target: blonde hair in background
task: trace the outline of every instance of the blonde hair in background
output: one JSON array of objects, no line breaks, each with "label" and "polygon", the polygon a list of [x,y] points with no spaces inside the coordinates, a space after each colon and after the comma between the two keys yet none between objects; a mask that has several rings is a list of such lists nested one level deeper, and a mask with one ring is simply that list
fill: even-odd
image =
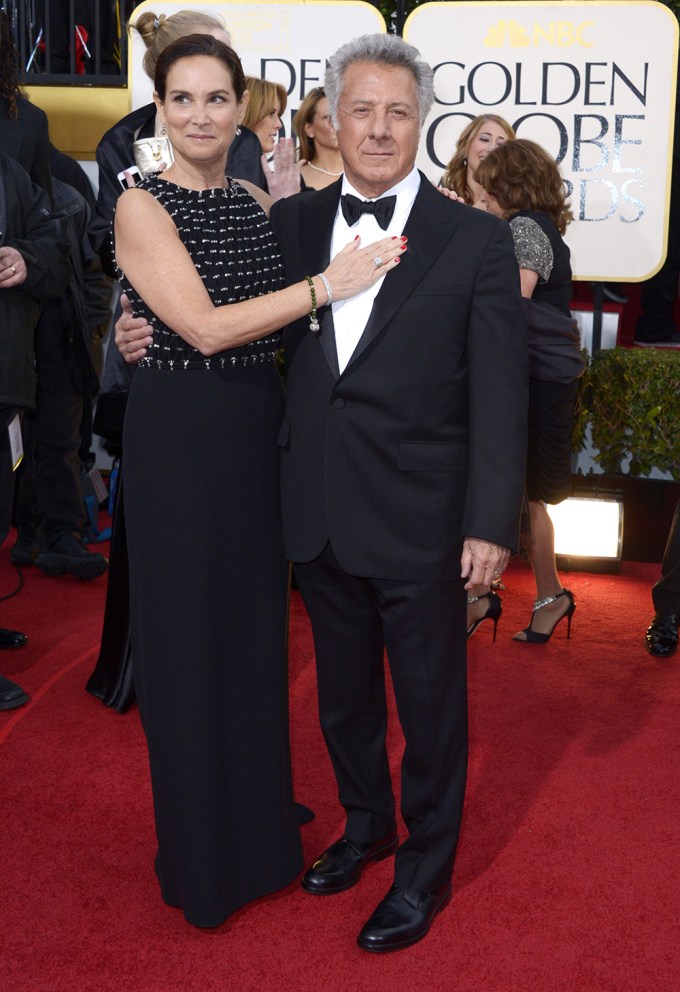
[{"label": "blonde hair in background", "polygon": [[196,33],[209,33],[214,30],[221,30],[228,33],[224,20],[218,16],[205,13],[198,10],[182,10],[168,16],[164,14],[158,15],[150,11],[143,12],[129,27],[139,33],[147,49],[143,59],[143,67],[146,74],[150,79],[154,79],[156,66],[159,55],[169,44],[181,37]]},{"label": "blonde hair in background", "polygon": [[287,90],[282,84],[246,75],[246,86],[249,93],[249,99],[243,122],[244,126],[252,130],[270,113],[272,109],[276,109],[279,116],[283,115],[287,105]]},{"label": "blonde hair in background", "polygon": [[482,129],[484,125],[490,122],[496,124],[505,130],[508,140],[513,140],[516,136],[514,129],[504,118],[493,114],[484,114],[473,119],[463,130],[459,136],[454,154],[448,164],[441,183],[444,188],[453,190],[469,204],[474,203],[474,195],[467,182],[467,157],[469,146],[473,140]]}]

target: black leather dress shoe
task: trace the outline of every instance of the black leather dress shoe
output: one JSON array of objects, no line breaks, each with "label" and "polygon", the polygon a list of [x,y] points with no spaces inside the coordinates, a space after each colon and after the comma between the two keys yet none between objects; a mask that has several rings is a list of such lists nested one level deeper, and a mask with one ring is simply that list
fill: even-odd
[{"label": "black leather dress shoe", "polygon": [[358,882],[364,869],[369,862],[382,860],[395,852],[398,845],[398,837],[396,833],[391,833],[377,841],[370,843],[354,841],[344,837],[332,844],[314,863],[303,877],[302,886],[307,892],[320,895],[329,895],[341,892],[351,887]]},{"label": "black leather dress shoe", "polygon": [[10,710],[24,705],[28,702],[30,697],[24,691],[21,687],[0,675],[0,710]]},{"label": "black leather dress shoe", "polygon": [[421,893],[403,889],[395,884],[380,903],[359,934],[357,942],[362,949],[378,953],[398,950],[410,946],[423,938],[427,933],[436,914],[444,908],[450,900],[452,891],[450,883],[433,893]]},{"label": "black leather dress shoe", "polygon": [[16,631],[4,628],[0,628],[0,648],[13,648],[18,647],[26,643],[28,638],[26,634]]},{"label": "black leather dress shoe", "polygon": [[667,658],[675,654],[678,648],[678,627],[680,623],[680,613],[667,613],[657,612],[645,635],[645,642],[648,652],[656,657]]}]

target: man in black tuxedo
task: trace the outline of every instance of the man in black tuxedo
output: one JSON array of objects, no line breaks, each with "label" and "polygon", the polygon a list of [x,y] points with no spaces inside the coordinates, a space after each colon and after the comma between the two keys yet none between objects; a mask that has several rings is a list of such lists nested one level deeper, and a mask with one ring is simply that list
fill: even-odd
[{"label": "man in black tuxedo", "polygon": [[[527,350],[516,262],[508,226],[488,214],[444,198],[414,167],[421,127],[433,99],[432,73],[413,47],[390,35],[369,35],[346,44],[330,59],[325,85],[345,167],[344,178],[323,190],[278,201],[271,214],[290,282],[324,269],[330,257],[357,234],[366,245],[385,232],[409,239],[399,267],[358,298],[322,308],[318,334],[306,318],[286,329],[287,414],[280,435],[285,542],[314,631],[321,721],[347,818],[344,835],[317,859],[301,883],[309,893],[332,894],[355,885],[367,863],[395,853],[395,883],[360,933],[359,946],[370,951],[391,951],[419,941],[448,900],[463,803],[467,762],[465,589],[500,575],[516,542],[524,483],[527,386]],[[386,647],[406,747],[402,767],[402,812],[409,836],[399,845],[385,739],[387,717],[383,662]]]}]

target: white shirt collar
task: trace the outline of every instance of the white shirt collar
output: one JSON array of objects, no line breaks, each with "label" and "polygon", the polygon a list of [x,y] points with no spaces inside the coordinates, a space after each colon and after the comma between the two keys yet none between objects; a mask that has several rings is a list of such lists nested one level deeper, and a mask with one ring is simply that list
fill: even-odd
[{"label": "white shirt collar", "polygon": [[394,186],[387,190],[378,197],[372,198],[358,192],[351,184],[344,173],[342,182],[341,195],[348,193],[357,197],[361,200],[374,199],[380,199],[386,196],[397,195],[409,191],[414,197],[419,188],[421,179],[420,174],[416,166],[414,166],[410,173]]}]

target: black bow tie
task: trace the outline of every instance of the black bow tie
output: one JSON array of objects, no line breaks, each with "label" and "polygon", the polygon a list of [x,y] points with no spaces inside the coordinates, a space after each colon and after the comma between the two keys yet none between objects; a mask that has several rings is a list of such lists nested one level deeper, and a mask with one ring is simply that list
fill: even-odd
[{"label": "black bow tie", "polygon": [[341,207],[344,218],[350,227],[355,224],[363,213],[373,214],[377,222],[383,230],[387,229],[394,213],[397,197],[393,195],[373,201],[369,200],[363,201],[350,194],[346,194],[341,197]]}]

